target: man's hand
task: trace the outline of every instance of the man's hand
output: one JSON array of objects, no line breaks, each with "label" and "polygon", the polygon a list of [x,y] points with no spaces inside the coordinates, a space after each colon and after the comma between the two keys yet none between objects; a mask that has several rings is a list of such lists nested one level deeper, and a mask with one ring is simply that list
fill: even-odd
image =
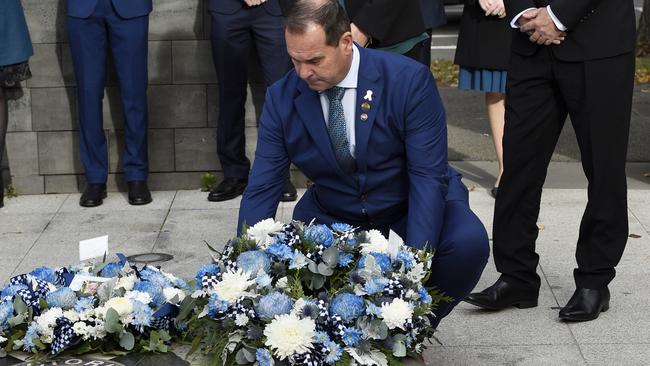
[{"label": "man's hand", "polygon": [[505,17],[505,7],[502,0],[479,0],[479,4],[485,13],[485,16],[497,16],[501,18]]},{"label": "man's hand", "polygon": [[353,38],[355,42],[363,47],[365,47],[368,45],[369,37],[362,31],[353,23],[351,23],[351,31]]},{"label": "man's hand", "polygon": [[528,11],[521,16],[519,20],[520,27],[520,31],[528,34],[531,42],[541,45],[560,44],[565,39],[566,34],[558,29],[549,14],[546,8],[539,8],[537,9]]},{"label": "man's hand", "polygon": [[250,7],[258,6],[267,1],[268,0],[243,0],[246,4],[247,5]]}]

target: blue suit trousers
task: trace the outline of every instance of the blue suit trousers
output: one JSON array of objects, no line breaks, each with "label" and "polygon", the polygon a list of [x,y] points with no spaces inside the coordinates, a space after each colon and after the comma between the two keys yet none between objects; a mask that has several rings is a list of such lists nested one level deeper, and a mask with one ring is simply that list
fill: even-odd
[{"label": "blue suit trousers", "polygon": [[105,87],[107,50],[110,46],[118,80],[123,111],[125,140],[122,161],[123,170],[127,181],[147,180],[148,171],[148,152],[147,137],[148,131],[147,96],[147,84],[148,15],[127,19],[123,18],[115,11],[111,0],[99,0],[92,14],[87,18],[68,17],[67,21],[70,45],[77,87],[79,114],[80,148],[81,159],[85,169],[86,178],[89,183],[105,183],[108,175],[108,150],[103,124],[102,101]]}]

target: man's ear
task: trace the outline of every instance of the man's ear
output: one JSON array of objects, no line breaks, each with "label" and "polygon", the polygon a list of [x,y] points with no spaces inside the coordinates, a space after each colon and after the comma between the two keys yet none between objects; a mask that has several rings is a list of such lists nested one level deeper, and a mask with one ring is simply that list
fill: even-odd
[{"label": "man's ear", "polygon": [[354,42],[352,34],[349,30],[348,32],[343,33],[339,41],[339,45],[347,52],[352,52],[352,46]]}]

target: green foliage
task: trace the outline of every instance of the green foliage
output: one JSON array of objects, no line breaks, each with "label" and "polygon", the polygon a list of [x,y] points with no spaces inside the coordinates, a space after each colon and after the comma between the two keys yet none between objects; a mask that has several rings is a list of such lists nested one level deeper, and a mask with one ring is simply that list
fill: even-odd
[{"label": "green foliage", "polygon": [[11,183],[6,186],[6,192],[5,197],[9,198],[13,198],[18,197],[18,192],[13,183]]},{"label": "green foliage", "polygon": [[209,192],[212,188],[216,182],[216,177],[213,173],[205,172],[201,177],[201,191],[204,192]]},{"label": "green foliage", "polygon": [[[636,60],[636,64],[635,79],[638,84],[645,84],[650,83],[650,56],[644,57],[638,57]],[[650,55],[650,50],[648,54]]]},{"label": "green foliage", "polygon": [[439,59],[434,59],[431,63],[431,70],[438,86],[458,86],[458,79],[459,67],[449,60]]},{"label": "green foliage", "polygon": [[122,325],[120,323],[120,319],[118,314],[113,308],[109,308],[105,315],[105,328],[108,333],[121,333],[123,329]]}]

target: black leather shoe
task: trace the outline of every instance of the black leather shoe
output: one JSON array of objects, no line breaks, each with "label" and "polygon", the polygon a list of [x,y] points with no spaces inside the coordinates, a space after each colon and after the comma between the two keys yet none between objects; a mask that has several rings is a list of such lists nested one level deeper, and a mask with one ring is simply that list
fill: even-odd
[{"label": "black leather shoe", "polygon": [[131,205],[144,205],[148,204],[152,202],[152,197],[149,189],[147,185],[146,181],[132,181],[128,183],[128,200]]},{"label": "black leather shoe", "polygon": [[103,203],[103,199],[107,197],[106,188],[106,184],[87,184],[79,202],[80,206],[87,207],[95,207],[100,205]]},{"label": "black leather shoe", "polygon": [[289,202],[297,200],[297,192],[295,187],[289,179],[287,179],[283,187],[282,194],[280,200],[280,201],[285,202]]},{"label": "black leather shoe", "polygon": [[577,288],[565,307],[562,308],[559,313],[559,318],[566,321],[587,321],[597,319],[601,311],[604,312],[609,309],[610,295],[608,288],[605,287],[600,289],[595,289]]},{"label": "black leather shoe", "polygon": [[208,196],[208,200],[214,202],[229,200],[241,195],[244,191],[247,185],[247,179],[225,178],[221,183],[211,190]]},{"label": "black leather shoe", "polygon": [[498,193],[498,187],[494,186],[490,191],[490,195],[494,198],[496,198]]},{"label": "black leather shoe", "polygon": [[472,293],[465,298],[464,301],[479,307],[490,310],[501,310],[513,306],[522,309],[536,307],[538,304],[538,291],[514,286],[500,279],[491,286],[479,293]]}]

